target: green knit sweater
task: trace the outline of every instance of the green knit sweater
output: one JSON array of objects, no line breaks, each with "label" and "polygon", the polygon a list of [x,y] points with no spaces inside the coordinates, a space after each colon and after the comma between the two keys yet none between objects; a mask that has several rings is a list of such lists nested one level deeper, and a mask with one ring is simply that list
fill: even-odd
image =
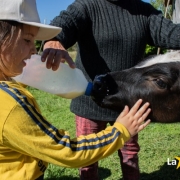
[{"label": "green knit sweater", "polygon": [[[149,4],[139,0],[75,0],[67,9],[66,11],[62,11],[59,16],[55,17],[51,23],[53,25],[62,27],[62,32],[57,37],[66,49],[78,42],[78,52],[76,60],[77,68],[81,69],[89,81],[92,81],[96,75],[105,73],[109,71],[118,71],[129,68],[133,66],[143,59],[146,44],[154,45],[155,46],[176,49],[180,48],[180,26],[174,24],[170,21],[164,18],[160,11],[158,11]],[[112,121],[116,119],[118,113],[113,111],[101,108],[96,105],[90,97],[82,96],[71,101],[71,111],[77,115],[87,118],[98,120]]]}]

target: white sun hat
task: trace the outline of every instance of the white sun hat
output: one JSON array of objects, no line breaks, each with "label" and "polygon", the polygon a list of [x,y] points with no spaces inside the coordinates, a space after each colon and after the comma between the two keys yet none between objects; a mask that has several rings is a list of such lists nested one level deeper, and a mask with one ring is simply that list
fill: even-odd
[{"label": "white sun hat", "polygon": [[34,38],[37,40],[47,40],[52,38],[59,34],[61,30],[61,28],[49,25],[47,25],[40,23],[40,20],[39,15],[37,10],[36,1],[34,0],[0,0],[0,20],[12,20],[21,23],[34,26],[39,27],[39,31],[36,37]]}]

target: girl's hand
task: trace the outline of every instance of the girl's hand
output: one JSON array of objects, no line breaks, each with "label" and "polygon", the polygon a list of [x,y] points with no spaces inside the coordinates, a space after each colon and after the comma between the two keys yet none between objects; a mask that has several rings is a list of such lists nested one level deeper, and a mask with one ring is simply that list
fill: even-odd
[{"label": "girl's hand", "polygon": [[149,107],[149,103],[145,103],[140,109],[141,102],[142,104],[142,99],[141,99],[137,101],[133,107],[129,110],[128,106],[125,106],[124,110],[121,113],[117,119],[116,122],[118,122],[122,124],[126,127],[130,134],[132,136],[136,135],[139,131],[143,130],[150,122],[150,120],[148,120],[145,122],[144,122],[149,114],[151,110],[151,109],[147,107]]}]

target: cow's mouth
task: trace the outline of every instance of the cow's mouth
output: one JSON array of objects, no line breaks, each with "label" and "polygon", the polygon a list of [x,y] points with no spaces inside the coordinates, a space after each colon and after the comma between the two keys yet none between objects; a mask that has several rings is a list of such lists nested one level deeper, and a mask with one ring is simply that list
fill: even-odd
[{"label": "cow's mouth", "polygon": [[91,93],[92,97],[92,98],[97,104],[101,105],[102,102],[105,97],[109,95],[112,95],[118,92],[118,86],[115,81],[110,74],[103,74],[105,75],[100,75],[96,76],[93,82],[93,86],[92,95]]}]

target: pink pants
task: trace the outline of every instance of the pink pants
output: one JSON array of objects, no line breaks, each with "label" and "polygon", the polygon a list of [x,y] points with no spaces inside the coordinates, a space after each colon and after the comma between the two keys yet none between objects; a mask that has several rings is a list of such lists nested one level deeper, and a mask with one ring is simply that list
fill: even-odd
[{"label": "pink pants", "polygon": [[[118,155],[119,155],[122,172],[123,176],[123,180],[138,180],[140,177],[140,175],[138,163],[138,155],[137,155],[140,149],[140,148],[137,141],[138,141],[138,135],[137,135],[133,137],[127,142],[126,143],[122,149],[118,150]],[[82,117],[76,116],[76,136],[83,135],[87,135],[92,133],[96,133],[100,131],[105,129],[107,125],[109,122],[112,126],[114,122],[110,121],[111,122],[104,121],[100,121],[88,119]],[[98,162],[95,163],[89,166],[80,168],[79,171],[81,180],[99,180],[98,173]]]}]

